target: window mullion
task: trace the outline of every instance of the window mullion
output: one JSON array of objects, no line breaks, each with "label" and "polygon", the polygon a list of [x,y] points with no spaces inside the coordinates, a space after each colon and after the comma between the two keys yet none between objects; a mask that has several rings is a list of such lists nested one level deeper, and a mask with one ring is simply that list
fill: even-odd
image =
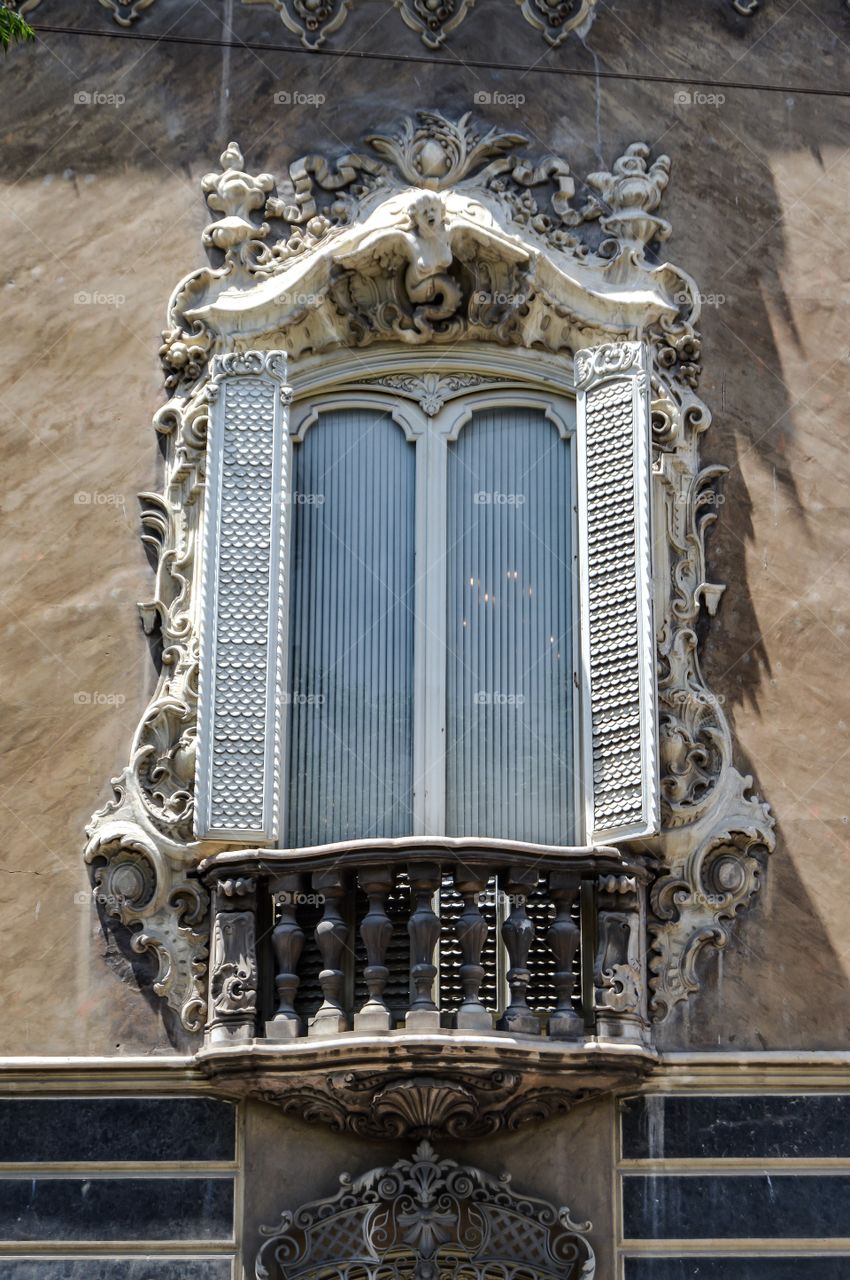
[{"label": "window mullion", "polygon": [[414,741],[414,813],[416,834],[442,834],[445,830],[446,609],[447,441],[430,417],[426,431],[417,443],[416,590]]}]

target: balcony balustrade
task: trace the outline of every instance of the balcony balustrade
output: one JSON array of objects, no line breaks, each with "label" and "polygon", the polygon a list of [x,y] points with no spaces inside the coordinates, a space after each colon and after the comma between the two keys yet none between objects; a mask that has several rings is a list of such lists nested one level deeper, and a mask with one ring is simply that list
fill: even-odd
[{"label": "balcony balustrade", "polygon": [[199,873],[211,890],[212,912],[208,1024],[199,1060],[211,1076],[241,1092],[287,1101],[360,1089],[373,1100],[388,1083],[491,1094],[507,1082],[515,1099],[526,1091],[581,1095],[610,1087],[612,1076],[645,1071],[653,1061],[647,1018],[645,867],[613,847],[552,848],[497,840],[413,838],[354,842],[296,850],[242,850],[223,852],[202,862]]}]

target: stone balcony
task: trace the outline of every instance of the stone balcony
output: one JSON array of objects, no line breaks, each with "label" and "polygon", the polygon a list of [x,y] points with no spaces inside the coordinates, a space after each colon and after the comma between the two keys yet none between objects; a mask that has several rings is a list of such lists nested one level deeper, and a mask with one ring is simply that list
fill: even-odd
[{"label": "stone balcony", "polygon": [[221,1088],[233,1094],[261,1097],[308,1118],[373,1136],[440,1131],[471,1136],[565,1111],[578,1100],[640,1077],[654,1063],[647,1012],[645,866],[613,846],[551,847],[498,840],[415,837],[354,842],[293,850],[244,850],[223,852],[202,862],[198,872],[213,892],[208,1023],[198,1063]]}]

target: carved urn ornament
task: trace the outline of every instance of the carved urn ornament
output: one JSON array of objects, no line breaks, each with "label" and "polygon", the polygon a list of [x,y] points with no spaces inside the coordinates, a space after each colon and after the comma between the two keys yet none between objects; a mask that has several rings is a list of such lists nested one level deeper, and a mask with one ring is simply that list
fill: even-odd
[{"label": "carved urn ornament", "polygon": [[[755,892],[774,823],[734,764],[730,726],[699,670],[697,620],[716,611],[724,587],[706,580],[704,533],[715,517],[713,489],[723,467],[700,467],[699,442],[711,419],[696,390],[700,369],[699,292],[684,271],[645,252],[672,231],[657,211],[670,178],[670,159],[633,142],[607,171],[577,181],[564,157],[527,155],[522,135],[425,111],[335,161],[313,154],[291,163],[286,180],[250,173],[235,142],[201,184],[214,217],[202,235],[214,262],[187,275],[172,293],[161,353],[169,398],[153,420],[167,447],[163,492],[144,495],[143,538],[159,557],[154,596],[141,610],[145,629],[162,637],[162,671],[112,800],[92,818],[86,854],[108,909],[133,931],[133,946],[158,956],[156,989],[192,1032],[207,1031],[198,1059],[213,1078],[364,1132],[480,1131],[559,1110],[570,1100],[639,1074],[654,1061],[651,1024],[697,989],[696,959],[708,945],[725,946],[734,919]],[[288,691],[287,626],[293,455],[320,413],[338,404],[384,406],[412,444],[434,431],[453,441],[477,403],[531,406],[578,446],[582,677],[574,679],[585,729],[579,845],[424,835],[283,848]],[[494,930],[501,935],[505,968],[492,970],[504,996],[485,999]],[[440,993],[454,982],[440,967],[450,931],[458,995],[449,1012]],[[402,947],[407,968],[400,988],[390,966]],[[416,1035],[432,1044],[425,1062]]]}]

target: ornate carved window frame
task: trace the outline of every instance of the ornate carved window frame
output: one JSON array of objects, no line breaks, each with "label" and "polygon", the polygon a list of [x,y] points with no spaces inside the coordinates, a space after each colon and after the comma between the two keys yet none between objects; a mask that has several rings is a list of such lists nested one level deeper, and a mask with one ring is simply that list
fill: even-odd
[{"label": "ornate carved window frame", "polygon": [[[700,468],[699,441],[711,418],[697,394],[699,293],[690,277],[669,263],[657,264],[647,247],[671,234],[656,211],[669,178],[670,160],[633,143],[607,173],[590,174],[578,190],[566,160],[551,155],[535,161],[519,153],[522,137],[423,111],[393,134],[368,139],[372,152],[345,155],[335,166],[317,155],[293,163],[278,195],[271,174],[250,175],[234,143],[202,183],[211,208],[223,216],[208,225],[202,240],[219,260],[181,280],[171,299],[162,352],[170,398],[153,419],[167,446],[164,492],[144,495],[143,538],[159,554],[155,595],[141,610],[146,630],[163,635],[163,665],[157,690],[137,730],[128,767],[114,783],[115,799],[93,816],[86,853],[108,908],[135,932],[134,947],[154,950],[161,964],[156,988],[192,1031],[202,1026],[208,946],[207,900],[192,870],[228,839],[196,841],[193,830],[199,658],[204,636],[201,540],[207,489],[207,438],[211,416],[216,431],[220,379],[259,360],[264,378],[275,377],[273,352],[285,349],[299,395],[315,397],[336,370],[350,382],[351,354],[371,349],[363,368],[363,389],[382,381],[405,399],[447,400],[468,378],[481,376],[475,351],[495,353],[500,377],[526,383],[530,361],[560,366],[554,385],[587,393],[638,360],[643,347],[651,353],[655,610],[661,764],[661,831],[643,850],[652,873],[653,1007],[658,1017],[697,987],[695,959],[708,942],[724,946],[731,922],[757,888],[762,854],[773,846],[772,818],[733,763],[730,726],[699,671],[696,623],[702,609],[713,615],[724,588],[705,579],[704,536],[714,516],[709,496],[722,468]],[[408,277],[397,254],[426,192],[442,212],[444,240],[461,294],[453,311],[431,288],[439,271]],[[428,350],[444,360],[439,371],[411,372],[411,352]],[[283,221],[285,234],[272,238],[270,221]],[[644,678],[654,655],[645,646]]]}]

